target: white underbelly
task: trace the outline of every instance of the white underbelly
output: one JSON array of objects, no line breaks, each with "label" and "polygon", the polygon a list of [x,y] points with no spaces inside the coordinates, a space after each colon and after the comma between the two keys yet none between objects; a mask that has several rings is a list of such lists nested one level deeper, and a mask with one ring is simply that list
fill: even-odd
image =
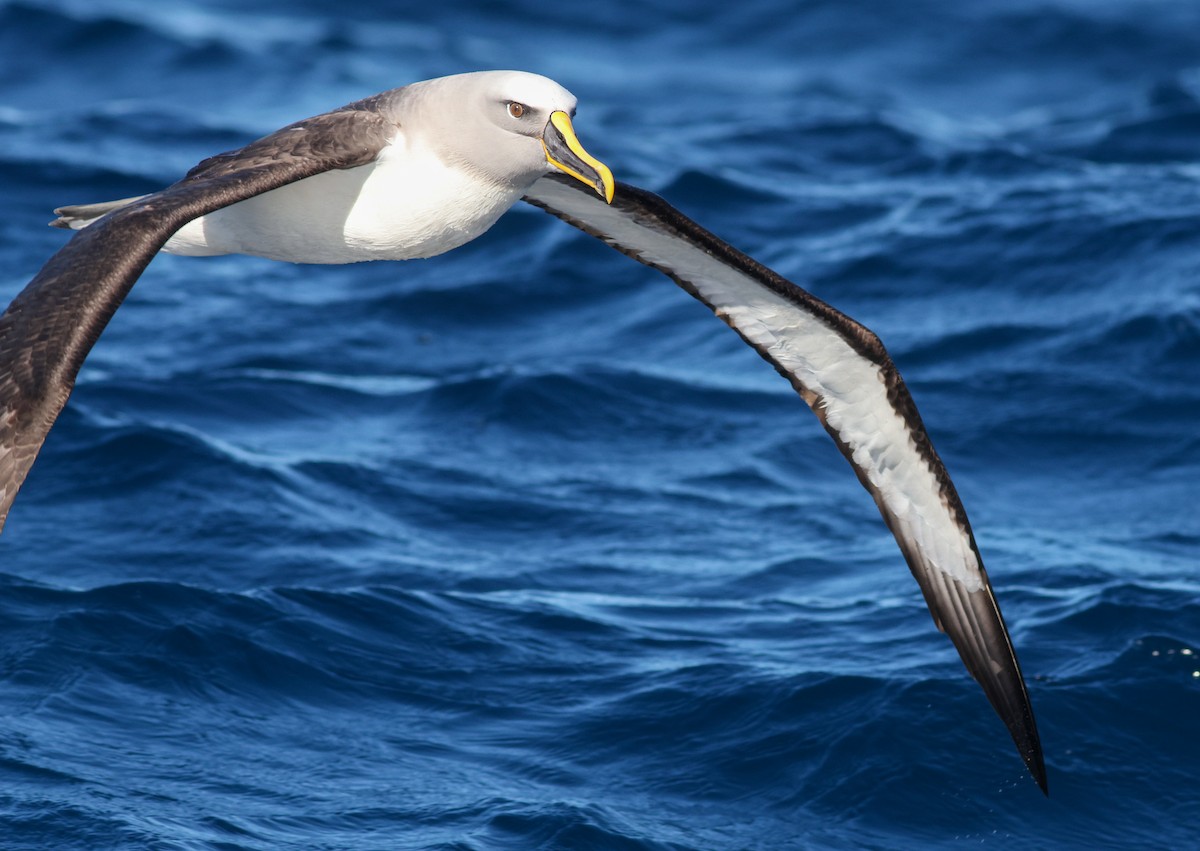
[{"label": "white underbelly", "polygon": [[386,259],[406,259],[432,256],[459,246],[485,232],[522,195],[519,189],[479,181],[433,157],[411,154],[352,169],[326,172],[237,203],[193,221],[179,230],[163,248],[168,252],[187,255],[246,254],[299,263],[342,263]]}]

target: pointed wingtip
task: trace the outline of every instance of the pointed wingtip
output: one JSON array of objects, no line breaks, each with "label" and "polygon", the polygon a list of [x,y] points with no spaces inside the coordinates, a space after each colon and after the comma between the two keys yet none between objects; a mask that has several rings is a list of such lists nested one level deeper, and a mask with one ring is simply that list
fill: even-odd
[{"label": "pointed wingtip", "polygon": [[1004,711],[1003,704],[992,703],[1007,728],[1029,773],[1045,796],[1049,797],[1047,776],[1040,738],[1027,695],[1022,688],[1023,699],[1019,705],[1019,712]]},{"label": "pointed wingtip", "polygon": [[1049,798],[1048,783],[1042,750],[1039,743],[1035,739],[1033,751],[1022,753],[1027,768],[1046,798]]}]

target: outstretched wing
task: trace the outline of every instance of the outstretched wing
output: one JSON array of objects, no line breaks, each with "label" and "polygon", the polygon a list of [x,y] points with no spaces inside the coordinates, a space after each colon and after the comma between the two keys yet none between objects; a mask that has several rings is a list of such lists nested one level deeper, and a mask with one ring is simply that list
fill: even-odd
[{"label": "outstretched wing", "polygon": [[315,174],[370,164],[398,129],[373,107],[376,100],[394,95],[386,93],[286,127],[243,148],[202,161],[181,182],[120,207],[78,233],[41,270],[0,317],[0,529],[27,473],[71,391],[79,369],[97,339],[150,260],[181,226],[207,213]]},{"label": "outstretched wing", "polygon": [[1044,792],[1046,783],[1042,752],[1029,698],[1014,650],[985,571],[965,511],[946,470],[933,447],[906,386],[878,337],[871,331],[720,240],[650,192],[619,183],[611,206],[576,182],[548,176],[536,182],[524,199],[598,238],[631,257],[666,274],[711,309],[787,378],[820,419],[876,502],[920,586],[937,626],[951,638],[966,666],[1008,728],[1025,763]]}]

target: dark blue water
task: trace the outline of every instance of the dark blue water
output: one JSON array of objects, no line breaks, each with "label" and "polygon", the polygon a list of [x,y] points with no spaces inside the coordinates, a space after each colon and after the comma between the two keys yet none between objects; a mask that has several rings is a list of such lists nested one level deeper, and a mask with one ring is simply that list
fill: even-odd
[{"label": "dark blue water", "polygon": [[1200,840],[1200,5],[1131,1],[891,2],[381,3],[94,0],[17,0],[0,5],[0,298],[11,298],[65,239],[45,225],[52,207],[145,193],[173,181],[198,160],[305,116],[408,81],[478,68],[513,67],[549,74],[578,94],[580,138],[623,179],[658,191],[702,223],[876,330],[891,349],[965,501],[1028,678],[1045,748],[1052,797],[1043,800],[982,694],[932,623],[892,538],[837,450],[787,383],[676,286],[532,208],[516,210],[477,243],[432,261],[316,269],[245,258],[159,258],[105,333],[0,536],[0,847],[16,849],[376,849],[1189,848]]}]

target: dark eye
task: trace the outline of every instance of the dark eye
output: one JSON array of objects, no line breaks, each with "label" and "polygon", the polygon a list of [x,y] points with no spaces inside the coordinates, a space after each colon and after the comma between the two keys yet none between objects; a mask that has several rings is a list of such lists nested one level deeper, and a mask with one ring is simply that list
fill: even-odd
[{"label": "dark eye", "polygon": [[517,102],[509,102],[507,108],[509,115],[518,119],[523,117],[528,112],[528,107],[521,103]]}]

